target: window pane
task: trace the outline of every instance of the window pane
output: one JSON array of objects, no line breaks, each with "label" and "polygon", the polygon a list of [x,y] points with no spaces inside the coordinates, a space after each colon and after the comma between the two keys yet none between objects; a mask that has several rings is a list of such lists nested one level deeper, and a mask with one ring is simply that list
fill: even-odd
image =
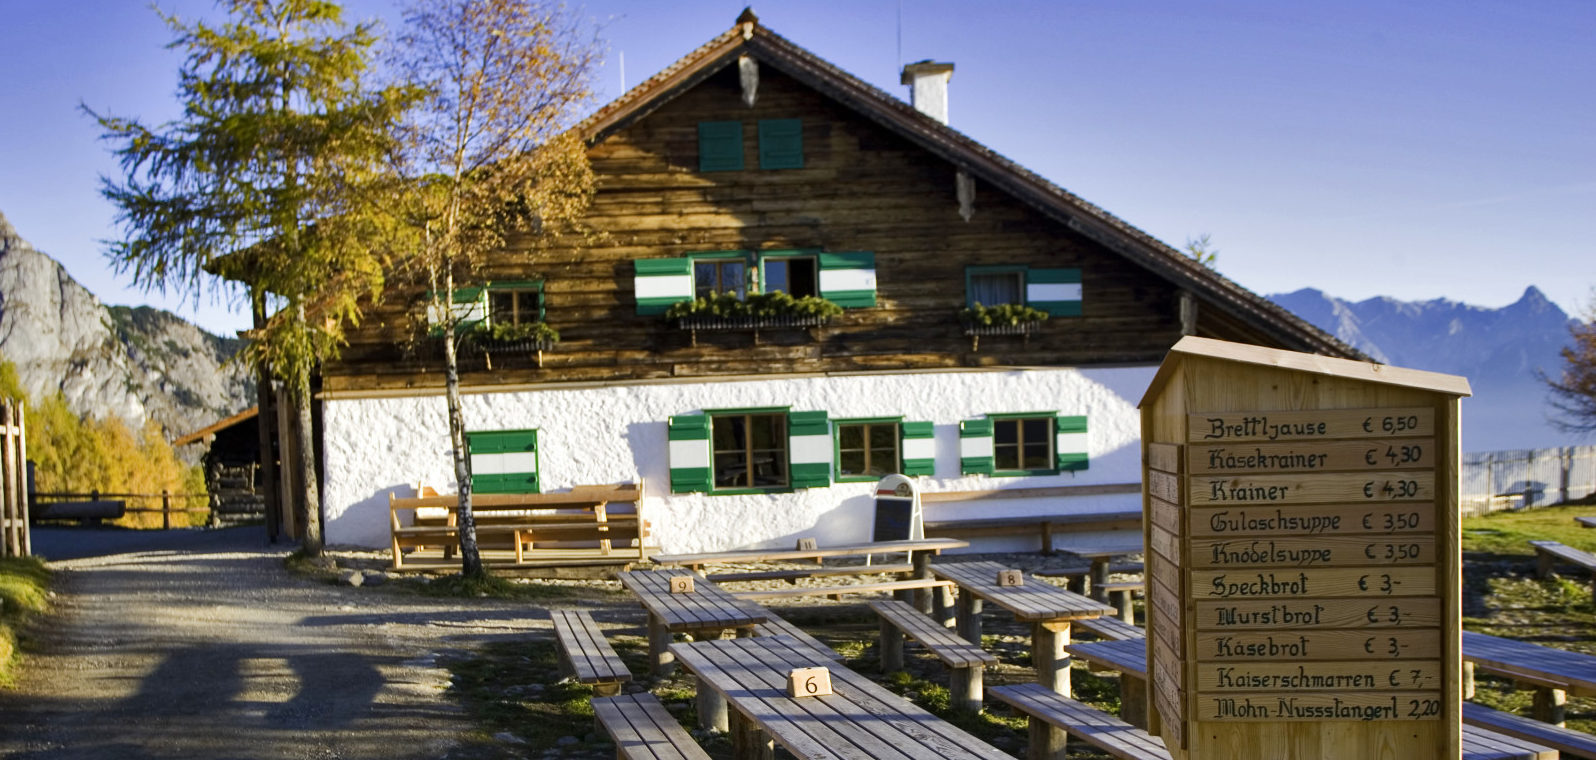
[{"label": "window pane", "polygon": [[994,451],[994,462],[996,470],[1015,470],[1020,469],[1019,447],[1015,445],[997,446]]},{"label": "window pane", "polygon": [[1019,420],[997,420],[993,422],[994,441],[998,446],[1018,444]]},{"label": "window pane", "polygon": [[1024,303],[1020,285],[1020,273],[975,274],[970,276],[970,300],[987,306],[1014,303]]},{"label": "window pane", "polygon": [[735,293],[739,300],[745,299],[746,289],[745,264],[740,261],[725,261],[720,268],[720,281],[718,287],[718,291]]},{"label": "window pane", "polygon": [[839,456],[839,475],[860,475],[865,474],[865,452],[861,450],[841,452]]},{"label": "window pane", "polygon": [[766,280],[763,288],[764,292],[786,291],[790,293],[789,261],[784,259],[770,259],[765,261],[764,268]]},{"label": "window pane", "polygon": [[1044,418],[1034,418],[1021,421],[1024,427],[1023,438],[1028,443],[1040,441],[1044,443],[1051,433],[1051,420]]},{"label": "window pane", "polygon": [[752,446],[757,449],[764,449],[785,448],[785,418],[781,415],[754,415],[750,418]]},{"label": "window pane", "polygon": [[888,424],[869,425],[869,436],[871,448],[876,449],[882,448],[891,449],[896,448],[897,432],[896,425]]},{"label": "window pane", "polygon": [[818,288],[816,262],[814,258],[792,259],[789,264],[789,285],[786,292],[795,297],[818,296]]},{"label": "window pane", "polygon": [[1024,447],[1024,460],[1021,465],[1021,469],[1051,469],[1053,465],[1049,461],[1050,447],[1043,441],[1042,443],[1027,443]]},{"label": "window pane", "polygon": [[514,291],[493,291],[489,290],[489,297],[490,319],[495,324],[514,324]]},{"label": "window pane", "polygon": [[717,285],[718,268],[713,261],[695,261],[694,268],[695,296],[700,297],[705,297],[718,291]]},{"label": "window pane", "polygon": [[864,449],[864,434],[865,426],[857,424],[838,425],[839,447],[843,449]]},{"label": "window pane", "polygon": [[714,482],[715,487],[731,488],[748,486],[748,476],[745,455],[740,452],[715,453],[714,462],[715,467]]}]

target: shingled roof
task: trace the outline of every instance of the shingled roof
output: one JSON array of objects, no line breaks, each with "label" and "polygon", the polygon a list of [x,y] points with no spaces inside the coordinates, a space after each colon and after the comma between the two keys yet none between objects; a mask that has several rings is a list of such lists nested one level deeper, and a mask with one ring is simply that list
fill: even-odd
[{"label": "shingled roof", "polygon": [[863,81],[764,27],[750,9],[743,11],[737,24],[596,111],[577,127],[590,142],[596,142],[646,116],[746,54],[846,106],[984,182],[1015,197],[1076,232],[1191,292],[1200,301],[1226,309],[1288,348],[1368,361],[1363,353],[1121,219],[1075,195],[952,128],[915,110],[911,105]]}]

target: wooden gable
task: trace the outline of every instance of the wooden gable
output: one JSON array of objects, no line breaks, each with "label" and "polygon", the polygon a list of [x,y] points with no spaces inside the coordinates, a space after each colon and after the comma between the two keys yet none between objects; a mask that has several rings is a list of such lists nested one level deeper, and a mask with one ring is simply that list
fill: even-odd
[{"label": "wooden gable", "polygon": [[[735,58],[672,74],[653,100],[635,103],[624,119],[602,108],[590,156],[599,184],[585,221],[598,235],[517,242],[494,257],[484,274],[486,281],[542,279],[546,320],[560,332],[561,342],[538,357],[526,352],[465,353],[461,363],[464,381],[470,385],[626,381],[654,378],[1027,365],[1080,365],[1156,362],[1185,333],[1279,346],[1283,341],[1267,314],[1197,305],[1191,289],[1103,242],[1100,235],[977,177],[974,217],[960,217],[954,175],[965,168],[850,101],[815,87],[815,76],[772,54],[760,70],[757,101],[745,106]],[[657,313],[639,314],[636,263],[740,252],[755,269],[761,255],[855,254],[872,260],[876,290],[870,306],[849,309],[823,327],[710,332],[681,330]],[[364,324],[350,330],[344,358],[325,367],[328,391],[356,391],[442,385],[441,354],[409,326],[424,289],[395,286]],[[1041,292],[1057,283],[1081,295],[1027,335],[971,337],[958,321],[972,271],[1018,271]],[[717,139],[712,166],[703,165],[706,133]],[[728,153],[741,149],[741,169]],[[726,137],[740,131],[740,149]]]}]

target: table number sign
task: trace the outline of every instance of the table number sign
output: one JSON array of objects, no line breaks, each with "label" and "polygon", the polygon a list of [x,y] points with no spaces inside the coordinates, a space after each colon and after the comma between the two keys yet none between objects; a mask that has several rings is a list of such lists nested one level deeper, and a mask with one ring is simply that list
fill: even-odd
[{"label": "table number sign", "polygon": [[1024,585],[1024,576],[1022,570],[1012,569],[1000,570],[997,576],[996,582],[999,587],[1015,587]]},{"label": "table number sign", "polygon": [[670,592],[674,594],[689,594],[695,592],[694,579],[692,576],[684,575],[678,575],[670,577]]},{"label": "table number sign", "polygon": [[792,669],[788,674],[787,689],[789,697],[796,698],[820,696],[833,694],[829,670],[824,667],[807,667]]},{"label": "table number sign", "polygon": [[1197,338],[1185,338],[1169,354],[1142,402],[1149,587],[1150,725],[1178,760],[1296,760],[1300,758],[1397,756],[1406,760],[1457,759],[1461,751],[1460,563],[1457,483],[1459,398],[1470,394],[1464,378]]}]

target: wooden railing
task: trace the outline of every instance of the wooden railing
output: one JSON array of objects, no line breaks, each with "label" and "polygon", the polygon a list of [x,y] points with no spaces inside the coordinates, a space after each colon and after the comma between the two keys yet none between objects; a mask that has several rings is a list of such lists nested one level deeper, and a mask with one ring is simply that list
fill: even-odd
[{"label": "wooden railing", "polygon": [[[162,513],[162,529],[171,529],[171,518],[173,513],[211,512],[210,495],[205,493],[191,494],[175,494],[166,489],[157,494],[117,493],[94,491],[84,493],[66,492],[35,492],[31,495],[36,503],[43,502],[56,502],[80,500],[99,501],[106,499],[136,499],[151,502],[159,499],[160,507],[145,507],[127,506],[124,511],[146,513]],[[206,505],[198,507],[173,506],[174,502],[194,500],[204,500]]]}]

